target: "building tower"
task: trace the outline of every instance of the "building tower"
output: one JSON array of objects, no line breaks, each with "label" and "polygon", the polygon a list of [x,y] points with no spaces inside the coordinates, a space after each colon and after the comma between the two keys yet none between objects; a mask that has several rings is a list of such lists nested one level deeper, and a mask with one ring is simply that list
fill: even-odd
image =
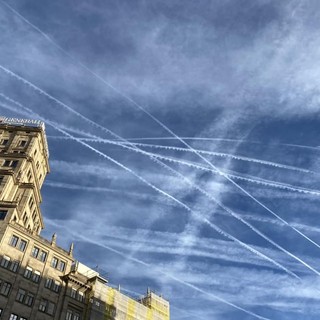
[{"label": "building tower", "polygon": [[40,121],[6,118],[0,117],[0,320],[116,320],[120,319],[141,320],[169,320],[169,302],[148,290],[147,296],[137,300],[131,298],[108,285],[108,281],[101,276],[98,272],[73,259],[73,243],[67,251],[57,245],[57,237],[54,233],[50,241],[39,235],[44,226],[40,208],[41,198],[40,189],[49,170],[49,155],[44,124]]}]

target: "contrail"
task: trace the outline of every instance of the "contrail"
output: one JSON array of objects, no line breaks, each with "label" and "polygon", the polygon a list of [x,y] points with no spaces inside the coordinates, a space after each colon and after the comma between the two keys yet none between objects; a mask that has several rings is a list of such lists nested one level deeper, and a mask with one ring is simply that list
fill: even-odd
[{"label": "contrail", "polygon": [[[52,39],[45,33],[42,31],[5,2],[1,1],[3,4],[19,17],[43,36],[51,43],[57,48],[69,57],[73,62],[77,64],[83,68],[92,75],[101,81],[115,92],[130,102],[149,117],[171,135],[174,137],[189,149],[191,150],[210,166],[214,169],[218,171],[219,174],[231,183],[258,204],[271,214],[284,223],[308,241],[320,249],[320,245],[292,226],[286,221],[256,198],[247,191],[209,161],[198,152],[191,146],[181,138],[177,135],[167,126],[133,99],[126,95],[106,81],[106,80],[79,61],[77,60],[64,49],[56,42]],[[23,81],[21,77],[18,76],[11,71],[1,66],[2,70],[10,74]],[[40,93],[44,94],[44,91],[31,84],[29,81],[24,80],[24,83],[31,85],[35,89],[37,88]],[[86,117],[77,112],[75,113],[83,119]],[[50,98],[57,102],[58,100],[52,97]],[[45,94],[48,98],[51,95]],[[93,124],[94,122],[90,120]],[[69,109],[73,110],[72,108]]]},{"label": "contrail", "polygon": [[[72,232],[74,237],[93,244],[104,248],[116,254],[121,256],[145,267],[154,269],[157,272],[174,281],[192,289],[209,297],[232,307],[243,312],[252,316],[258,319],[265,320],[271,320],[270,318],[266,318],[237,305],[229,301],[214,294],[204,290],[186,281],[185,281],[178,277],[171,274],[140,259],[134,258],[135,257],[130,257],[125,253],[106,245],[102,244],[84,236],[77,233]],[[58,226],[61,227],[61,225]]]},{"label": "contrail", "polygon": [[[315,269],[304,261],[281,246],[268,237],[248,222],[242,218],[242,217],[231,210],[216,199],[203,189],[199,187],[193,183],[187,178],[181,174],[170,167],[162,163],[165,167],[167,169],[174,174],[177,175],[191,186],[206,196],[217,204],[223,209],[236,219],[240,221],[252,230],[281,251],[285,253],[294,259],[301,263],[306,267],[315,273],[320,276],[320,273]],[[152,157],[152,154],[137,148],[127,146],[123,146],[124,147],[133,151],[145,154]],[[121,146],[123,145],[119,142],[115,142],[110,141],[109,143]],[[300,231],[294,227],[291,227],[297,230]]]},{"label": "contrail", "polygon": [[[154,190],[176,202],[193,214],[196,218],[206,222],[211,226],[214,225],[207,220],[208,219],[204,219],[190,208],[179,200],[162,190],[152,184],[131,169],[127,167],[111,157],[82,141],[78,138],[73,136],[64,130],[47,120],[46,122],[61,133],[69,137],[75,141],[86,147],[106,159],[115,164],[136,177],[142,182],[150,187]],[[209,292],[204,291],[202,289],[161,270],[159,270],[160,273],[168,277],[177,282],[193,289],[226,304],[244,312],[257,318],[260,319],[270,320],[250,311],[228,301],[220,297]],[[109,250],[121,255],[126,258],[148,267],[155,267],[141,260],[131,257],[129,257],[125,254],[117,250],[107,246],[104,247]],[[297,275],[288,270],[290,274],[300,279]],[[45,120],[39,115],[37,115],[40,119]],[[31,109],[28,110],[35,114]],[[213,226],[218,230],[220,228]],[[91,242],[93,240],[88,240]],[[85,239],[85,237],[82,238]]]},{"label": "contrail", "polygon": [[[318,174],[315,172],[310,170],[292,166],[281,164],[279,163],[262,160],[249,157],[240,156],[238,155],[211,151],[195,149],[197,151],[202,154],[212,155],[213,156],[230,158],[236,160],[256,163],[260,164],[279,168],[284,169],[305,173]],[[191,149],[172,146],[161,145],[147,144],[142,143],[122,142],[127,144],[141,147],[161,149],[168,150],[180,151],[185,152],[192,152]],[[91,141],[88,138],[87,141]]]},{"label": "contrail", "polygon": [[[222,138],[202,137],[179,137],[184,140],[203,141],[214,141],[239,142],[253,144],[262,144],[262,142],[251,140],[246,140],[231,138]],[[270,143],[267,145],[276,146],[286,146],[295,148],[310,149],[308,150],[320,151],[320,146],[310,146],[294,144],[282,143],[274,144],[276,143]],[[177,138],[170,136],[172,137],[152,137],[130,138],[126,138],[126,140],[131,141],[142,141],[153,140],[151,141],[160,140],[177,140]]]},{"label": "contrail", "polygon": [[[301,263],[306,267],[320,276],[320,273],[308,264],[282,247],[266,236],[249,223],[243,219],[221,203],[217,202],[214,198],[209,195],[210,198],[214,201],[221,207],[234,217],[249,227],[253,231],[275,246],[282,251]],[[124,169],[127,170],[134,175],[140,180],[148,185],[148,186],[166,196],[169,196],[171,200],[175,199],[181,205],[186,209],[192,210],[181,202],[165,192],[151,184],[143,178],[138,175],[130,169],[120,164],[119,166]],[[77,141],[90,149],[95,152],[101,155],[105,155],[109,161],[116,161],[98,150],[89,145],[78,138],[74,137],[51,122],[52,121],[47,120],[48,123],[55,127],[58,131],[63,133],[70,138]],[[185,179],[185,177],[162,162],[158,162],[163,166],[167,168],[175,174],[181,175],[182,178]],[[57,101],[63,106],[74,111],[77,115],[78,113],[66,105],[55,98],[49,95],[51,97],[56,101]],[[133,146],[133,148],[126,146],[126,147],[136,151],[140,150],[140,152],[148,154],[147,152],[137,148]],[[112,132],[111,133],[118,138],[124,139]],[[103,127],[102,127],[104,131],[110,132],[111,131]],[[196,186],[193,187],[199,188],[198,190],[202,193],[202,189]],[[80,116],[88,121],[88,119],[82,115]],[[20,104],[22,108],[27,109],[24,107]],[[31,112],[35,113],[28,108],[27,108]],[[35,85],[31,84],[32,88]],[[100,127],[100,125],[96,124],[95,125]],[[120,147],[123,144],[119,143]],[[38,90],[44,91],[42,90],[38,88]],[[240,241],[237,238],[237,242]],[[286,268],[282,266],[282,269]],[[47,95],[49,94],[43,92]],[[207,221],[211,224],[209,220]],[[90,123],[92,122],[90,119]]]},{"label": "contrail", "polygon": [[[317,173],[306,169],[300,168],[292,166],[282,164],[274,162],[267,161],[254,158],[241,156],[232,154],[203,150],[195,149],[195,150],[201,154],[205,154],[214,156],[230,158],[236,160],[246,161],[274,167],[305,173]],[[190,149],[171,146],[157,145],[151,144],[137,143],[133,143],[134,145],[144,147],[150,148],[154,148],[170,150],[186,152],[193,152]]]},{"label": "contrail", "polygon": [[[275,242],[260,231],[251,224],[245,220],[239,215],[227,207],[222,203],[212,196],[206,191],[200,187],[196,185],[183,175],[182,174],[163,163],[164,166],[171,172],[176,175],[177,175],[191,186],[206,196],[213,201],[219,206],[235,218],[240,221],[253,231],[259,235],[271,244],[281,251],[285,253],[294,259],[301,263],[310,270],[320,276],[320,272],[319,272],[311,266],[301,259],[284,248]],[[146,155],[150,156],[149,153],[140,149],[133,148],[128,146],[124,146],[124,147],[140,153],[146,154]],[[114,144],[123,145],[119,142],[111,142]]]},{"label": "contrail", "polygon": [[[229,234],[210,222],[208,219],[204,218],[199,214],[195,212],[188,206],[169,194],[158,188],[137,174],[132,170],[123,165],[117,161],[91,146],[84,142],[79,138],[73,136],[64,130],[54,123],[49,120],[45,119],[30,109],[24,106],[18,102],[16,102],[17,105],[45,121],[54,128],[68,137],[73,140],[83,145],[88,148],[92,151],[107,159],[115,164],[119,166],[123,169],[129,172],[141,181],[146,184],[154,190],[167,197],[176,203],[184,208],[194,216],[198,220],[206,223],[213,229],[224,236],[233,241],[244,247],[248,250],[262,258],[267,260],[292,276],[296,278],[301,279],[297,275],[286,268],[277,262],[243,242],[230,234]],[[166,165],[162,163],[163,166],[167,166]],[[109,130],[105,128],[103,130]],[[144,153],[145,151],[140,150]],[[120,137],[115,134],[117,137]],[[169,167],[171,170],[174,170]]]},{"label": "contrail", "polygon": [[[304,188],[285,183],[275,181],[271,180],[267,180],[262,178],[250,176],[236,175],[232,173],[225,173],[231,178],[253,183],[270,187],[296,192],[320,196],[320,190]],[[170,162],[182,164],[194,168],[204,171],[210,172],[217,173],[217,170],[212,169],[206,166],[200,165],[193,162],[179,159],[154,153],[149,152],[151,156]],[[112,139],[104,139],[94,135],[80,131],[84,135],[90,136],[90,138],[79,138],[88,142],[106,143],[106,144],[118,141],[119,139],[116,140]],[[48,138],[68,140],[68,137],[60,136],[48,136]],[[69,130],[66,126],[65,130],[72,132],[72,130]]]},{"label": "contrail", "polygon": [[[320,276],[320,273],[308,264],[282,247],[266,236],[249,223],[243,219],[221,203],[217,202],[212,196],[208,194],[210,198],[214,201],[221,207],[234,217],[249,227],[253,231],[275,246],[282,251],[301,263],[306,267]],[[102,155],[103,153],[84,142],[81,139],[74,137],[54,124],[50,120],[45,120],[57,129],[58,131],[63,133],[70,138],[77,141],[90,149],[98,154]],[[145,183],[153,189],[157,191],[158,188],[151,184],[143,178],[135,174],[131,169],[127,168],[129,171],[139,179],[144,179],[140,181]],[[185,177],[165,164],[155,159],[158,163],[176,174],[180,175],[182,179],[186,179]],[[134,146],[132,148],[127,146],[123,146],[133,150],[139,152],[139,151],[143,153],[148,154],[147,152],[140,149]],[[73,110],[74,113],[78,113],[68,106],[61,102],[55,98],[49,95],[52,98],[63,106],[69,109]],[[110,133],[120,139],[125,140],[107,129],[102,127],[104,131]],[[191,210],[191,209],[181,202],[176,199],[181,206],[181,203],[185,208]],[[81,118],[83,118],[87,121],[94,122],[81,115]],[[205,191],[198,187],[194,185],[200,192]],[[115,160],[105,155],[109,161]],[[175,199],[175,198],[168,194],[171,200]],[[166,195],[163,191],[159,189],[161,194]],[[121,164],[120,168],[126,168],[126,167]],[[35,87],[39,90],[43,91],[47,95],[47,93],[37,87]],[[29,112],[34,112],[28,108],[27,108]],[[20,104],[22,108],[26,109],[26,108]],[[95,123],[96,126],[101,127],[101,126]],[[123,145],[119,142],[117,143],[121,146]],[[13,72],[9,71],[9,75]],[[20,79],[22,77],[16,76]],[[35,85],[29,84],[33,87]],[[22,80],[24,81],[29,82],[26,80]],[[193,183],[189,181],[191,184]],[[238,241],[242,242],[237,239]]]}]

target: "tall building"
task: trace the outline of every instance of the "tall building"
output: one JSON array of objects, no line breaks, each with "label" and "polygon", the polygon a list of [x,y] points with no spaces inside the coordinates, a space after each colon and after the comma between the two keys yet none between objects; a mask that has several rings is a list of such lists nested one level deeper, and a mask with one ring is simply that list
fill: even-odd
[{"label": "tall building", "polygon": [[0,118],[0,298],[0,319],[9,320],[61,320],[103,320],[109,319],[152,320],[169,320],[170,316],[168,301],[148,290],[146,296],[138,300],[133,299],[121,293],[119,289],[112,288],[104,278],[96,271],[75,260],[73,256],[73,243],[67,251],[56,244],[55,233],[50,241],[44,238],[39,234],[44,227],[40,206],[42,200],[40,190],[46,175],[50,171],[49,162],[49,154],[44,124],[39,121],[16,119]]}]

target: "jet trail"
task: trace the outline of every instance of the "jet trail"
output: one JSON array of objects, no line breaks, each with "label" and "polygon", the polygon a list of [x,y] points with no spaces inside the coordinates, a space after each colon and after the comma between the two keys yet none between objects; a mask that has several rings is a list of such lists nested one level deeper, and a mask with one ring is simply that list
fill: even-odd
[{"label": "jet trail", "polygon": [[[42,117],[29,109],[29,111],[36,115],[41,119],[50,125],[61,133],[65,135],[106,159],[133,175],[142,182],[150,187],[154,190],[167,197],[177,203],[183,207],[192,214],[200,221],[204,221],[218,231],[220,228],[214,226],[211,222],[205,219],[182,202],[149,182],[131,169],[127,167],[111,157],[82,141],[78,138],[73,136],[64,130],[60,128],[54,124],[50,121],[46,120]],[[259,319],[270,320],[250,311],[228,301],[220,297],[209,292],[205,291],[200,288],[170,274],[161,270],[157,270],[162,274],[181,284],[182,284],[217,300],[223,303],[233,307]],[[123,253],[117,250],[110,247],[104,245],[107,249],[123,256],[126,258],[148,267],[155,268],[155,267],[141,260],[134,258]],[[290,274],[299,279],[300,279],[297,275],[292,272],[288,270]],[[221,229],[220,233],[225,234]],[[85,240],[91,242],[92,240],[87,239]],[[250,248],[254,251],[256,249]]]},{"label": "jet trail", "polygon": [[[199,214],[195,212],[188,206],[172,196],[153,185],[130,169],[98,150],[84,142],[79,138],[73,136],[64,130],[54,123],[49,120],[45,119],[30,109],[24,106],[18,102],[15,102],[17,105],[38,117],[66,136],[75,141],[85,146],[96,153],[100,155],[119,166],[123,169],[129,172],[141,181],[146,184],[154,190],[165,196],[169,198],[192,214],[197,220],[207,223],[211,228],[220,234],[237,243],[253,253],[257,255],[261,258],[265,259],[278,267],[290,275],[296,278],[301,279],[296,274],[292,272],[282,265],[260,252],[228,233],[224,231],[217,226],[211,223],[208,219],[204,218]],[[121,137],[113,133],[113,135],[118,137],[122,139]],[[166,166],[165,164],[160,162],[162,166]],[[302,263],[309,269],[305,263]],[[103,127],[105,130],[110,131],[109,130]],[[168,167],[172,171],[174,169]],[[134,150],[137,149],[133,147]],[[141,152],[146,152],[141,150]]]},{"label": "jet trail", "polygon": [[[320,276],[320,273],[311,266],[296,256],[280,246],[257,229],[238,215],[222,204],[220,204],[212,197],[211,199],[216,202],[219,206],[225,210],[234,217],[249,227],[253,231],[262,237],[267,241],[278,248],[280,250],[301,263],[307,268],[315,273]],[[38,91],[42,92],[56,101],[61,105],[69,110],[70,108],[74,113],[79,114],[79,113],[57,99],[48,94],[41,89],[35,86],[28,81],[24,79],[22,80],[33,87],[36,87]],[[82,144],[98,154],[102,155],[103,153],[84,142],[79,138],[74,137],[65,131],[63,130],[70,139],[75,140]],[[162,166],[184,179],[186,178],[178,172],[173,169],[162,162],[155,159],[153,159],[157,162]],[[94,122],[95,126],[99,127],[104,131],[114,136],[118,139],[126,140],[109,130],[105,128]],[[134,146],[132,147],[125,146],[118,142],[114,142],[115,144],[117,143],[121,146],[126,147],[135,151],[143,153],[148,154],[147,152],[140,149]],[[52,127],[55,127],[60,133],[62,129],[50,121],[46,120],[49,124],[50,122]],[[176,199],[181,206],[181,203],[185,209],[192,210],[181,202]],[[80,114],[83,119],[91,123],[93,121]],[[151,185],[146,181],[147,185],[157,191],[157,187]],[[18,103],[22,108],[34,113],[33,111],[25,107]],[[197,186],[194,186],[201,192],[201,188]],[[171,200],[175,199],[175,198],[168,194]],[[237,239],[238,244],[243,243]],[[16,75],[17,79],[23,79]],[[287,269],[282,266],[282,270]],[[164,196],[163,191],[159,189]],[[211,224],[208,219],[204,219],[206,220]],[[9,71],[9,75],[13,72]],[[111,158],[107,156],[109,161]],[[218,232],[222,232],[221,228]],[[137,175],[133,172],[132,170],[132,174]],[[279,266],[278,262],[276,266]],[[124,165],[123,169],[126,168]],[[0,64],[0,68],[2,68]]]},{"label": "jet trail", "polygon": [[[279,168],[284,169],[306,173],[317,173],[306,169],[300,168],[292,166],[282,164],[274,162],[257,159],[256,158],[246,157],[238,155],[211,151],[195,149],[197,151],[202,154],[204,154],[221,157],[231,158],[235,160],[239,160],[244,161],[256,163],[260,164]],[[192,152],[190,149],[171,146],[157,145],[151,144],[137,143],[133,143],[134,145],[143,147],[152,148],[164,149],[177,151],[188,152]]]},{"label": "jet trail", "polygon": [[[194,149],[202,154],[212,155],[213,156],[230,158],[236,160],[251,162],[260,164],[279,168],[289,170],[305,173],[318,174],[315,172],[310,170],[292,166],[282,164],[274,162],[257,159],[256,158],[246,157],[238,155],[218,152],[204,150]],[[169,150],[185,152],[192,152],[190,149],[172,146],[161,145],[147,144],[142,143],[124,142],[127,144],[142,147]],[[85,137],[86,141],[90,141],[91,140]],[[60,136],[56,138],[61,138]],[[127,139],[124,140],[128,141]]]},{"label": "jet trail", "polygon": [[[250,176],[236,175],[232,173],[225,173],[230,177],[234,179],[240,180],[270,187],[296,192],[320,196],[320,190],[304,188],[285,183],[275,181],[271,180],[267,180],[262,178]],[[188,161],[166,156],[161,155],[157,153],[153,153],[147,152],[153,156],[160,159],[171,162],[181,164],[204,171],[215,173],[217,173],[217,170],[212,169],[206,166],[200,165],[193,162]],[[101,143],[107,143],[105,144],[116,142],[120,139],[104,139],[100,137],[78,130],[74,132],[77,132],[90,137],[91,138],[79,138],[83,140],[83,141]],[[48,136],[48,138],[59,139],[69,139],[68,137],[58,136]],[[75,130],[73,129],[64,128],[71,132]],[[137,145],[134,142],[133,145]]]},{"label": "jet trail", "polygon": [[[102,82],[111,89],[125,99],[130,102],[149,117],[167,132],[174,137],[209,165],[209,166],[218,171],[219,174],[231,183],[258,204],[271,214],[284,223],[290,228],[300,235],[308,241],[320,249],[320,245],[301,232],[291,225],[277,214],[252,195],[209,161],[198,152],[191,146],[181,138],[177,135],[166,125],[162,122],[156,117],[147,110],[144,107],[112,85],[103,78],[81,62],[76,59],[71,55],[67,51],[40,29],[33,24],[8,4],[3,1],[1,1],[4,5],[21,19],[38,32],[47,40],[57,48],[65,54],[75,63],[83,68],[93,76]],[[9,70],[1,66],[2,70],[21,79],[21,78]],[[85,117],[79,113],[77,113],[83,120]],[[54,102],[58,99],[53,98]],[[39,93],[44,91],[40,89]],[[35,87],[33,84],[32,86],[34,89]],[[27,80],[25,83],[29,83]],[[93,124],[94,122],[90,120]]]},{"label": "jet trail", "polygon": [[[319,272],[307,263],[281,246],[268,237],[262,232],[256,228],[251,224],[245,220],[239,215],[227,207],[222,203],[212,196],[206,191],[192,182],[182,174],[163,163],[164,167],[174,174],[177,175],[191,186],[206,196],[227,212],[232,216],[244,224],[249,228],[278,249],[291,257],[296,260],[315,273],[320,277],[320,272]],[[124,146],[124,147],[143,154],[150,156],[149,153],[140,149],[133,148],[128,146]],[[119,146],[123,145],[119,142],[113,142],[113,144],[118,144]]]},{"label": "jet trail", "polygon": [[[270,318],[266,318],[237,305],[229,301],[214,294],[204,290],[184,280],[169,273],[164,271],[158,267],[156,267],[140,259],[129,256],[125,253],[111,247],[98,242],[77,233],[72,232],[74,237],[93,244],[104,248],[125,258],[150,269],[150,268],[172,280],[190,288],[211,298],[218,301],[228,305],[234,308],[252,316],[258,319],[265,320],[271,320]],[[57,226],[61,228],[61,225]]]},{"label": "jet trail", "polygon": [[[262,142],[250,140],[246,140],[230,138],[222,138],[202,137],[179,137],[184,140],[203,141],[220,141],[235,142],[239,142],[253,144],[262,144]],[[292,144],[286,143],[282,143],[274,144],[276,143],[271,143],[268,145],[275,146],[286,146],[295,148],[310,149],[308,150],[320,151],[320,146],[311,146]],[[177,138],[171,136],[169,137],[152,137],[130,138],[126,138],[126,140],[131,141],[141,141],[154,140],[152,141],[159,140],[177,140]]]}]

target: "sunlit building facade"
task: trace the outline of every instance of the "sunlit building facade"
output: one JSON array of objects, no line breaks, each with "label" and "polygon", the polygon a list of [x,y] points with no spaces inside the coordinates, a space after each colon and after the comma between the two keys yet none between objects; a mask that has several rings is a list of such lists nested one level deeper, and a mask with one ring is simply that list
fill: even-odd
[{"label": "sunlit building facade", "polygon": [[94,319],[166,320],[170,319],[169,303],[160,296],[148,290],[146,296],[136,300],[109,286],[107,281],[96,271],[75,260],[73,256],[73,244],[66,250],[57,246],[55,233],[49,241],[39,234],[44,227],[40,206],[42,200],[40,190],[46,176],[49,171],[49,155],[44,124],[39,121],[16,119],[0,118],[0,319],[11,320],[29,320],[33,319],[42,320],[56,319],[69,320]]}]

